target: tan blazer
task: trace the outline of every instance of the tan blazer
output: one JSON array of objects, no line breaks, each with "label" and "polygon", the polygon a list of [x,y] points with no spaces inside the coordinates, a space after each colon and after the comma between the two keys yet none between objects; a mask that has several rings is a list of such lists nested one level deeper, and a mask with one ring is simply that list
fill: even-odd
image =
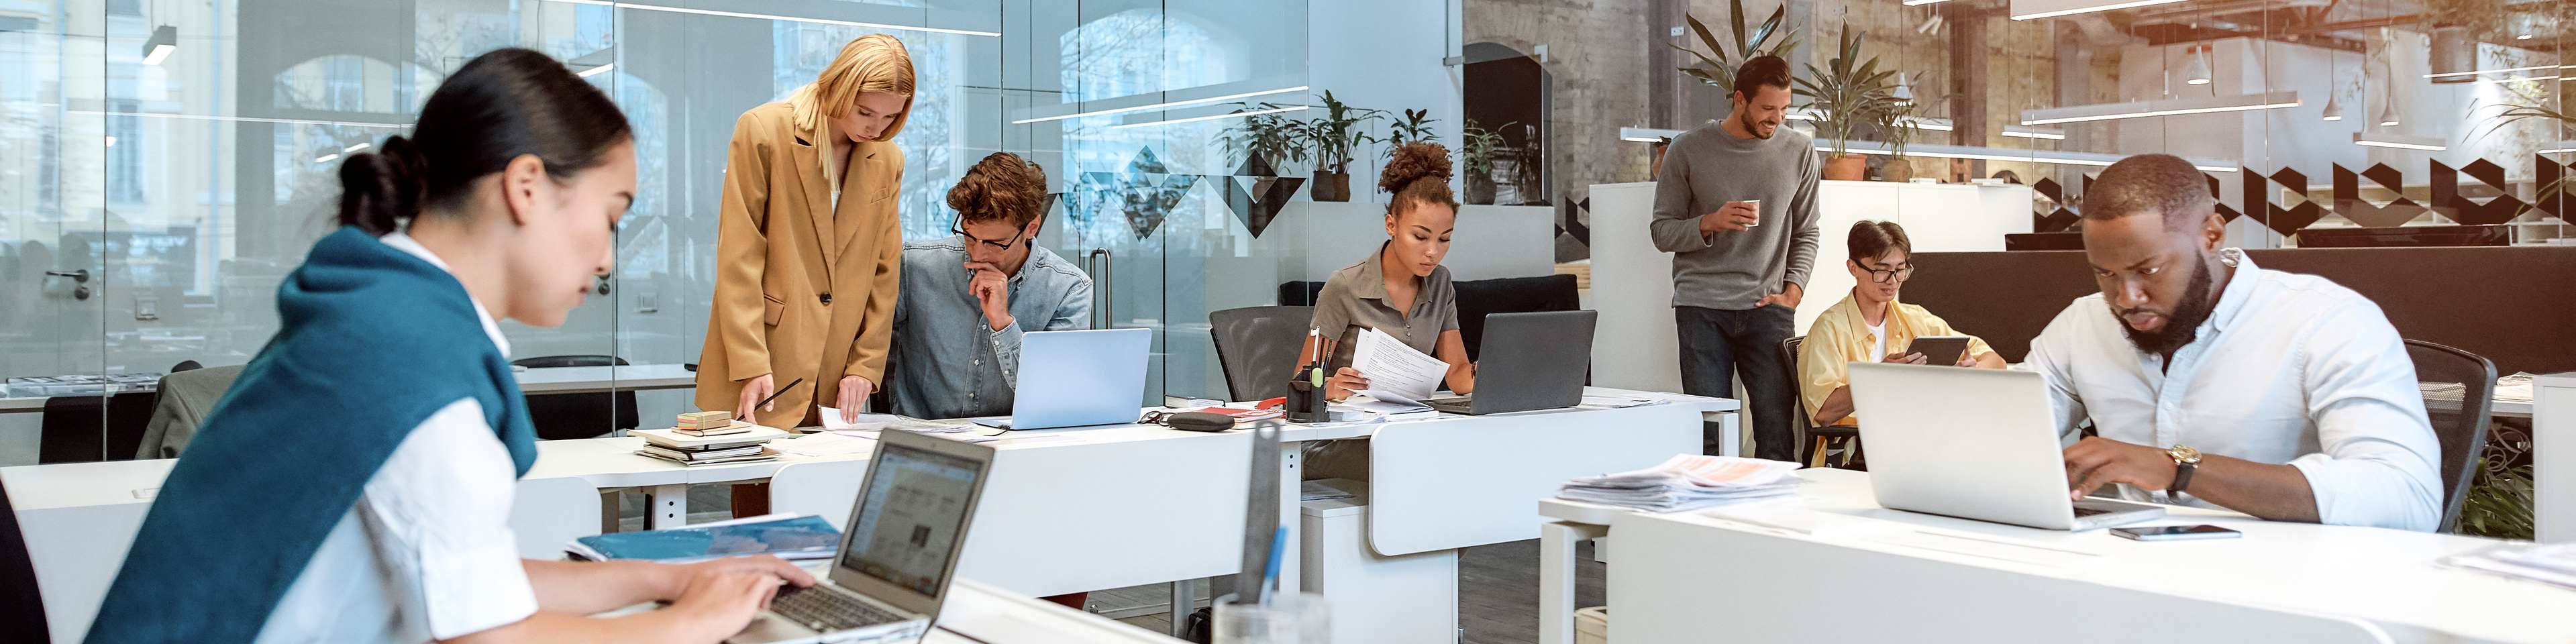
[{"label": "tan blazer", "polygon": [[761,424],[779,428],[799,427],[816,401],[834,402],[843,375],[858,375],[881,385],[892,328],[903,242],[896,204],[905,158],[890,142],[862,142],[850,153],[850,178],[833,206],[836,171],[830,140],[841,136],[825,121],[819,132],[802,128],[790,102],[761,105],[740,116],[729,148],[720,209],[716,287],[697,377],[697,406],[703,410],[733,410],[739,403],[740,381],[767,374],[785,391],[775,399],[775,410],[758,414]]}]

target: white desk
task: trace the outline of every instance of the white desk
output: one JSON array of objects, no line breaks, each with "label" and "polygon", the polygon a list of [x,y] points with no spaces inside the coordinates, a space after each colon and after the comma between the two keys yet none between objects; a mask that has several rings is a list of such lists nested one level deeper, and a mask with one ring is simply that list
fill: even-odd
[{"label": "white desk", "polygon": [[[621,366],[532,368],[516,374],[523,393],[575,393],[620,390],[646,390],[692,388],[695,384],[695,373],[678,364],[645,364]],[[41,413],[44,408],[46,397],[0,397],[0,413]]]},{"label": "white desk", "polygon": [[998,588],[969,578],[955,578],[935,629],[922,641],[928,644],[1135,644],[1177,643],[1182,641],[1096,615]]},{"label": "white desk", "polygon": [[[2245,532],[2243,539],[2141,544],[2098,531],[2067,533],[1889,510],[1875,506],[1866,473],[1810,468],[1796,505],[1808,510],[1870,519],[1861,526],[1816,537],[1684,513],[1663,515],[1610,510],[1580,519],[1609,521],[1608,592],[1613,643],[1707,641],[1719,635],[1744,641],[1927,642],[2066,641],[2171,642],[2179,635],[2192,641],[2568,642],[2576,639],[2576,591],[2433,566],[2439,557],[2493,545],[2493,540],[2382,529],[2265,522],[2222,511],[2179,508],[2155,524],[2217,523]],[[1583,504],[1542,502],[1542,512],[1559,518],[1585,515]],[[1935,541],[1990,553],[1981,557],[1924,547]]]},{"label": "white desk", "polygon": [[2576,372],[2534,377],[2535,400],[2532,404],[2532,458],[2534,478],[2534,514],[2537,540],[2544,542],[2576,541]]}]

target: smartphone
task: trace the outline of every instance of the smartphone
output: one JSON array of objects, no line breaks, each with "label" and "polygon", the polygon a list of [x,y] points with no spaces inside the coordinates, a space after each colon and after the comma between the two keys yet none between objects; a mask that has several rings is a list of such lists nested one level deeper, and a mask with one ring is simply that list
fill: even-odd
[{"label": "smartphone", "polygon": [[2121,537],[2139,541],[2162,541],[2237,538],[2241,536],[2241,532],[2214,525],[2203,524],[2187,526],[2163,526],[2117,527],[2108,530]]},{"label": "smartphone", "polygon": [[1968,346],[1969,336],[1921,336],[1913,339],[1905,351],[1909,353],[1919,353],[1925,356],[1927,365],[1944,366],[1955,365],[1961,360]]}]

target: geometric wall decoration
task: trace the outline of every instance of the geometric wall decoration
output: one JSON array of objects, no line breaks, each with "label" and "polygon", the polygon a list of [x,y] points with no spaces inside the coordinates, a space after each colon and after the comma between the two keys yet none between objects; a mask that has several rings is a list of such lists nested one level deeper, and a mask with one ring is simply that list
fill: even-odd
[{"label": "geometric wall decoration", "polygon": [[[2505,169],[2483,159],[2479,159],[2455,171],[2439,161],[2431,162],[2432,178],[2430,196],[2431,208],[2461,225],[2486,225],[2507,223],[2517,215],[2525,204],[2510,194],[2511,188],[2505,180]],[[2463,173],[2503,193],[2483,205],[2459,194],[2459,175]]]},{"label": "geometric wall decoration", "polygon": [[[2337,163],[2334,167],[2333,192],[2334,212],[2364,227],[2393,227],[2401,225],[2427,212],[2426,207],[2402,196],[2384,206],[2374,205],[2360,197],[2359,177],[2367,177],[2384,189],[2403,195],[2403,174],[2383,164],[2375,164],[2357,175]],[[2283,230],[2284,234],[2295,232],[2296,228],[2284,230],[2275,224],[2274,230]]]},{"label": "geometric wall decoration", "polygon": [[[2307,176],[2286,167],[2266,177],[2244,168],[2244,197],[2245,213],[2256,217],[2269,228],[2283,235],[2293,234],[2323,218],[2326,212],[2315,200],[2305,199],[2309,185]],[[2295,190],[2302,198],[2299,205],[2287,209],[2271,202],[2274,185]]]}]

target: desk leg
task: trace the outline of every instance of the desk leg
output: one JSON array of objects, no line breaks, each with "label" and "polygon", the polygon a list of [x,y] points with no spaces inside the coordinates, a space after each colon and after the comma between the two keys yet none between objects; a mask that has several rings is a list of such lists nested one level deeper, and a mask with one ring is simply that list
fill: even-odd
[{"label": "desk leg", "polygon": [[1187,634],[1187,617],[1195,611],[1195,598],[1198,593],[1198,588],[1203,579],[1181,579],[1169,583],[1171,615],[1170,635],[1175,638],[1185,638]]},{"label": "desk leg", "polygon": [[[1303,592],[1301,557],[1304,543],[1301,527],[1302,479],[1302,442],[1285,442],[1281,444],[1279,473],[1280,479],[1279,525],[1286,528],[1285,539],[1286,547],[1279,549],[1282,553],[1278,585],[1281,592]],[[1237,593],[1247,592],[1258,580],[1245,581],[1239,578],[1235,584]]]},{"label": "desk leg", "polygon": [[601,507],[601,529],[600,534],[613,534],[620,531],[619,515],[620,511],[620,488],[615,489],[604,489],[599,492]]},{"label": "desk leg", "polygon": [[647,529],[657,530],[684,527],[687,523],[687,500],[688,484],[671,484],[652,486],[646,489],[648,510]]},{"label": "desk leg", "polygon": [[1539,644],[1573,644],[1575,637],[1574,618],[1578,563],[1578,546],[1584,540],[1606,536],[1608,526],[1557,522],[1548,522],[1541,525],[1540,600],[1538,610],[1540,619]]}]

